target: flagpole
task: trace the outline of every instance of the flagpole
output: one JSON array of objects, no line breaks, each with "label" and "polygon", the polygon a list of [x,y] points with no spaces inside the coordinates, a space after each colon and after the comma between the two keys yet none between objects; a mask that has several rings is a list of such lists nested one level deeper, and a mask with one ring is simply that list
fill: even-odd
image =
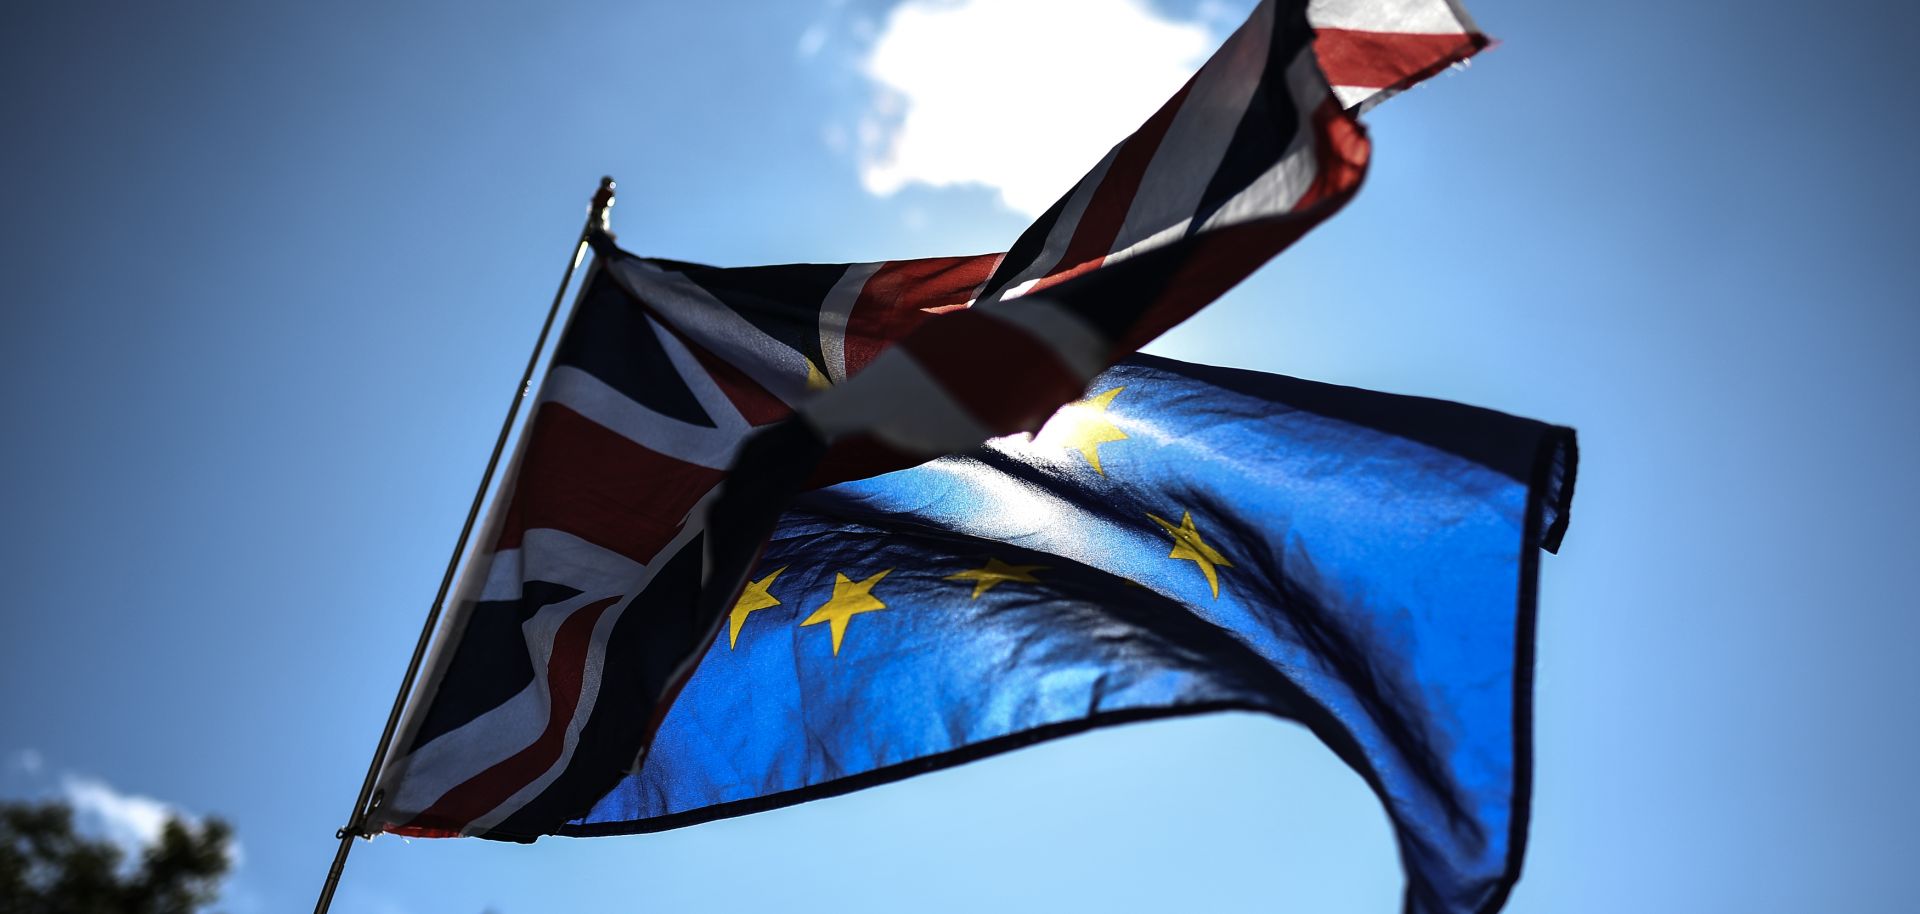
[{"label": "flagpole", "polygon": [[327,913],[355,838],[363,832],[376,782],[394,737],[415,680],[431,642],[438,619],[506,445],[522,402],[530,392],[533,376],[574,275],[587,250],[592,231],[606,228],[608,211],[614,201],[615,181],[610,177],[603,177],[591,202],[588,217],[576,241],[569,262],[510,403],[507,412],[395,698],[347,824],[335,833],[340,842],[316,904],[315,914]]}]

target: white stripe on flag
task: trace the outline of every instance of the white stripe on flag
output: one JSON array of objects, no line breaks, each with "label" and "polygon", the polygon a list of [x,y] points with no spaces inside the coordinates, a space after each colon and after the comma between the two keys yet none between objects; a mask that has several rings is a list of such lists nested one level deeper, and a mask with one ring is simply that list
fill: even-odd
[{"label": "white stripe on flag", "polygon": [[492,810],[471,821],[462,830],[464,834],[475,834],[487,831],[534,799],[565,771],[578,745],[580,732],[589,718],[596,704],[606,660],[606,650],[613,628],[636,595],[629,595],[602,615],[596,623],[582,673],[581,694],[563,735],[562,750],[558,759],[541,775],[521,788]]},{"label": "white stripe on flag", "polygon": [[494,602],[520,599],[525,581],[539,581],[561,585],[585,592],[613,593],[643,571],[643,566],[620,554],[604,549],[563,531],[549,528],[532,528],[522,534],[520,547],[496,552],[489,567],[486,581],[477,597],[478,602]]},{"label": "white stripe on flag", "polygon": [[1183,235],[1235,136],[1261,78],[1270,51],[1273,5],[1264,2],[1200,71],[1149,162],[1109,254],[1132,248],[1173,228],[1179,230],[1166,240]]},{"label": "white stripe on flag", "polygon": [[1327,92],[1314,55],[1310,49],[1301,52],[1287,67],[1285,89],[1291,94],[1299,120],[1294,141],[1286,153],[1263,174],[1229,200],[1199,228],[1207,230],[1289,211],[1310,187],[1318,172],[1317,134],[1313,122],[1316,110],[1324,102]]},{"label": "white stripe on flag", "polygon": [[404,820],[428,808],[450,789],[520,752],[545,730],[549,712],[546,674],[556,633],[561,625],[576,612],[612,594],[589,592],[541,608],[522,627],[530,652],[534,673],[532,681],[512,698],[460,728],[442,735],[399,762],[386,780],[389,791],[381,811]]},{"label": "white stripe on flag", "polygon": [[637,403],[590,374],[571,366],[561,365],[553,368],[542,391],[542,402],[552,402],[567,407],[599,425],[650,450],[684,462],[716,469],[725,469],[750,427],[699,366],[681,372],[691,391],[718,427],[706,427],[664,416]]},{"label": "white stripe on flag", "polygon": [[819,327],[822,355],[827,364],[820,367],[836,385],[846,380],[845,333],[852,313],[866,284],[885,263],[877,262],[851,265],[827,295],[820,308]]},{"label": "white stripe on flag", "polygon": [[1337,28],[1364,31],[1433,34],[1473,33],[1478,31],[1465,12],[1442,0],[1312,0],[1308,7],[1308,20],[1314,28]]},{"label": "white stripe on flag", "polygon": [[676,329],[723,362],[735,366],[776,397],[791,406],[809,398],[807,357],[769,336],[684,274],[668,271],[648,261],[624,257],[610,261],[608,267],[613,276],[636,297]]},{"label": "white stripe on flag", "polygon": [[1043,248],[1004,285],[1001,294],[987,300],[1000,298],[1011,299],[1024,295],[1033,284],[1056,270],[1070,245],[1087,207],[1100,186],[1123,144],[1116,144],[1072,190],[1058,218],[1050,229]]},{"label": "white stripe on flag", "polygon": [[868,432],[889,444],[910,452],[937,453],[968,448],[991,436],[991,432],[950,396],[945,387],[901,347],[897,346],[883,352],[863,372],[859,382],[842,386],[802,407],[800,412],[829,442],[853,432]]},{"label": "white stripe on flag", "polygon": [[1330,89],[1342,108],[1349,109],[1383,91],[1377,87],[1334,86]]},{"label": "white stripe on flag", "polygon": [[[660,568],[666,567],[704,527],[704,507],[711,494],[690,512],[690,520],[649,566],[633,565],[634,574],[614,588],[593,592],[542,609],[523,626],[535,666],[533,682],[514,697],[390,764],[379,781],[389,795],[376,816],[382,824],[401,825],[426,809],[448,792],[532,744],[546,728],[549,704],[545,683],[554,632],[571,610],[619,593],[625,596],[608,609],[596,626],[588,657],[593,678],[586,680],[596,689],[605,646],[604,634],[639,594],[643,594]],[[578,728],[570,725],[563,753],[543,776],[548,782],[570,763]],[[528,801],[517,794],[488,814],[496,823]],[[590,710],[594,696],[583,694],[579,705]],[[598,549],[582,541],[576,541],[582,549]]]}]

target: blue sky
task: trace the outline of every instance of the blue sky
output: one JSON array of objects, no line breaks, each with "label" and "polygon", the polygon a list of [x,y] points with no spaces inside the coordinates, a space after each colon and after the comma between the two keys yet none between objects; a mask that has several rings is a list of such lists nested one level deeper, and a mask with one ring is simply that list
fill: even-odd
[{"label": "blue sky", "polygon": [[[28,4],[0,32],[0,189],[0,428],[0,560],[10,591],[0,610],[0,794],[81,797],[100,827],[132,842],[158,805],[233,819],[245,854],[226,903],[241,914],[309,906],[505,403],[597,176],[622,179],[615,225],[630,250],[715,263],[858,260],[1000,249],[1024,226],[1025,185],[1093,127],[978,129],[975,184],[926,184],[957,165],[930,152],[886,158],[918,99],[939,104],[938,69],[1009,95],[1008,110],[1045,106],[1060,78],[996,43],[900,76],[875,64],[898,19],[893,2],[793,3]],[[1902,61],[1919,17],[1909,6],[1625,2],[1584,8],[1483,0],[1471,8],[1501,47],[1373,113],[1376,165],[1352,207],[1153,350],[1163,355],[1476,403],[1579,428],[1584,462],[1566,554],[1546,561],[1541,611],[1534,838],[1510,912],[1906,910],[1920,801],[1907,785],[1917,749],[1914,568],[1920,324],[1912,290],[1915,126]],[[1384,818],[1362,784],[1295,725],[1227,716],[1118,728],[807,806],[652,836],[510,844],[382,840],[356,848],[336,910],[365,911],[1080,909],[1395,911],[1401,878]],[[1241,0],[1084,15],[1113,29],[1061,40],[1062,56],[1153,75],[1196,29],[1215,41],[1252,3]]]}]

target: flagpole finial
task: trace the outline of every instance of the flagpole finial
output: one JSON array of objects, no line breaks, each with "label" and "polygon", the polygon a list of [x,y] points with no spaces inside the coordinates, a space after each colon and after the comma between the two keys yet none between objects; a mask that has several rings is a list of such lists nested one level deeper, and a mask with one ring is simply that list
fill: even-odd
[{"label": "flagpole finial", "polygon": [[615,200],[615,180],[610,176],[603,176],[592,200],[589,222],[602,231],[609,231],[608,213]]}]

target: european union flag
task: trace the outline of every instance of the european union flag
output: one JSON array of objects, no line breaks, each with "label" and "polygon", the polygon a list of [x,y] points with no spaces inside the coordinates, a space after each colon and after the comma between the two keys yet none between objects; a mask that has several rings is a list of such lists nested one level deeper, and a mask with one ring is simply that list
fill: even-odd
[{"label": "european union flag", "polygon": [[1527,814],[1533,616],[1539,548],[1555,549],[1566,523],[1576,455],[1572,431],[1473,407],[1139,356],[1101,375],[1087,398],[1061,411],[1036,435],[998,439],[975,453],[809,493],[784,517],[719,637],[671,709],[642,765],[564,833],[583,835],[659,830],[818,798],[1114,722],[1228,709],[1265,711],[1305,723],[1367,780],[1389,808],[1409,875],[1407,911],[1437,914],[1497,909],[1516,876]]}]

